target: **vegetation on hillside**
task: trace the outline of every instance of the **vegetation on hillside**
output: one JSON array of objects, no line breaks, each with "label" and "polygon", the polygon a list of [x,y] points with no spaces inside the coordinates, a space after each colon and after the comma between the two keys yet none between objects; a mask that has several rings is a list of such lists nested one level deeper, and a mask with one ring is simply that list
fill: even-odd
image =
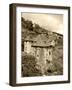
[{"label": "vegetation on hillside", "polygon": [[25,55],[23,56],[22,57],[22,75],[23,77],[34,76],[41,76],[42,75],[40,69],[39,71],[36,67],[37,65],[36,64],[36,60],[34,56],[30,55]]},{"label": "vegetation on hillside", "polygon": [[[63,35],[53,32],[47,30],[41,27],[37,24],[35,22],[33,25],[33,22],[29,20],[25,20],[22,16],[21,20],[22,24],[21,23],[22,27],[22,38],[24,38],[24,39],[28,36],[30,35],[31,37],[35,37],[41,33],[45,33],[47,38],[50,40],[54,40],[55,42],[55,47],[53,49],[53,53],[52,51],[53,56],[53,60],[49,65],[48,63],[48,68],[46,72],[45,70],[45,75],[62,75],[63,73]],[[22,76],[25,76],[23,77],[28,76],[41,76],[42,74],[40,70],[36,68],[37,64],[35,63],[37,63],[35,57],[31,55],[25,55],[23,56],[22,57]]]}]

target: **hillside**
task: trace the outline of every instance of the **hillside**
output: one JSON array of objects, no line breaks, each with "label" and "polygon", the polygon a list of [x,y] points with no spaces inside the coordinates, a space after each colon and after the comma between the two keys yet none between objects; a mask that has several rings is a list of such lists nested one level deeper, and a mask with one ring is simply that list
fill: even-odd
[{"label": "hillside", "polygon": [[[21,20],[22,24],[21,22],[22,29],[21,33],[22,32],[21,36],[22,35],[21,37],[23,41],[24,40],[28,38],[29,40],[32,39],[36,38],[37,36],[37,38],[43,36],[41,37],[45,37],[42,39],[39,38],[38,41],[38,43],[42,42],[39,40],[44,40],[45,38],[46,43],[48,40],[50,42],[54,40],[55,41],[55,45],[53,49],[53,53],[52,51],[53,56],[52,59],[53,57],[52,66],[50,66],[50,70],[52,70],[52,74],[51,72],[49,73],[50,72],[47,73],[46,71],[46,75],[62,75],[63,73],[63,35],[60,34],[55,32],[52,32],[41,27],[37,24],[36,23],[32,23],[32,21],[26,20],[22,17]],[[38,75],[41,75],[40,70]],[[32,59],[31,63],[33,61]],[[42,34],[44,35],[41,35]]]},{"label": "hillside", "polygon": [[58,33],[49,31],[41,27],[37,24],[34,23],[33,25],[32,21],[26,20],[22,17],[21,19],[22,25],[21,23],[22,29],[22,38],[24,38],[24,39],[29,35],[32,37],[36,37],[38,35],[42,33],[45,33],[47,38],[51,40],[55,40],[56,44],[58,45],[63,44],[63,35],[59,34]]}]

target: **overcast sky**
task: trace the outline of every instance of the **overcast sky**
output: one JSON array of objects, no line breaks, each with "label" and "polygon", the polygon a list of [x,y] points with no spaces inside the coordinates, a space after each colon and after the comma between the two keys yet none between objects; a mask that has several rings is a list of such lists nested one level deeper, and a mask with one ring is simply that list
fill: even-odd
[{"label": "overcast sky", "polygon": [[50,30],[54,32],[56,32],[62,34],[63,34],[63,15],[62,14],[56,15],[58,14],[40,14],[26,13],[22,13],[22,17],[24,17],[27,21],[27,19],[32,21],[33,23],[37,23],[38,24],[44,28],[48,30]]}]

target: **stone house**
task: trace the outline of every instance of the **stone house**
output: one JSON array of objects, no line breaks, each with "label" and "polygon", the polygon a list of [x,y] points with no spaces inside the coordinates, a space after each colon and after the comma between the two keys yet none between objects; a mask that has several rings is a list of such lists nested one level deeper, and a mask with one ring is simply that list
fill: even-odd
[{"label": "stone house", "polygon": [[44,73],[47,68],[48,62],[49,64],[52,60],[52,51],[55,44],[55,43],[52,39],[52,41],[47,38],[46,35],[47,34],[40,34],[35,37],[33,37],[27,36],[24,41],[24,52],[26,52],[28,54],[35,56],[37,63],[37,65],[41,67],[39,68],[40,67],[36,67],[41,70],[43,75],[44,75]]}]

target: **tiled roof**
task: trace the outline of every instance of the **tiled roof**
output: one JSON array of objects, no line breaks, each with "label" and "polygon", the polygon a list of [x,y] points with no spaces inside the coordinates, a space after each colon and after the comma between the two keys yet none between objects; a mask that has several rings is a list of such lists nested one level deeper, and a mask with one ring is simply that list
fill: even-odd
[{"label": "tiled roof", "polygon": [[36,36],[30,35],[25,38],[24,41],[30,41],[28,42],[35,41],[32,45],[34,47],[38,47],[36,46],[41,47],[51,47],[52,46],[51,43],[52,40],[48,38],[47,38],[46,34],[40,34]]},{"label": "tiled roof", "polygon": [[38,35],[35,39],[36,43],[35,43],[31,46],[36,46],[43,47],[47,47],[52,46],[50,42],[48,41],[51,41],[47,38],[45,34],[40,34],[42,35]]},{"label": "tiled roof", "polygon": [[[30,33],[25,39],[24,37],[24,41],[35,41],[36,36],[32,33]],[[32,34],[33,34],[33,35],[32,36]]]}]

